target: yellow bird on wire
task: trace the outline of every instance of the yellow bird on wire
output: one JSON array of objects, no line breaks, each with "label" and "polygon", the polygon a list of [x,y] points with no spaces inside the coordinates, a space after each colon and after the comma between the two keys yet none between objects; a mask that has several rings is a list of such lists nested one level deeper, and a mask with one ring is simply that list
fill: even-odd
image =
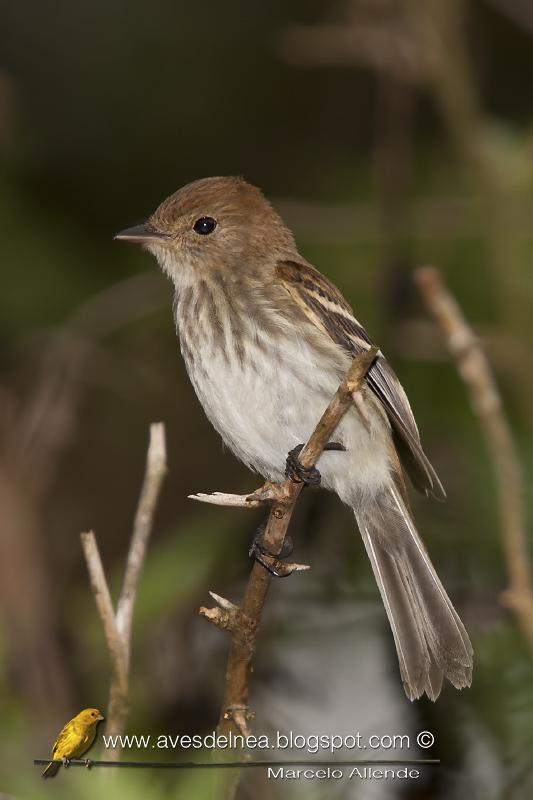
[{"label": "yellow bird on wire", "polygon": [[[53,746],[52,759],[41,775],[45,778],[53,777],[61,766],[57,761],[62,760],[67,767],[68,761],[73,758],[78,758],[90,748],[95,738],[97,725],[104,717],[97,708],[87,708],[80,712],[62,728]],[[90,762],[87,762],[88,767]]]}]

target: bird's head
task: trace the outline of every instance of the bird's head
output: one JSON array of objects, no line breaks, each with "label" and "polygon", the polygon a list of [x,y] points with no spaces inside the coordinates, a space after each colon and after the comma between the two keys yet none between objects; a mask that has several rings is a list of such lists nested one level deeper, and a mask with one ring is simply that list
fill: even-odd
[{"label": "bird's head", "polygon": [[146,223],[123,231],[116,235],[116,239],[141,243],[156,256],[161,266],[177,285],[206,277],[211,273],[221,273],[227,278],[244,274],[252,275],[268,269],[279,259],[290,257],[295,251],[294,237],[259,189],[236,177],[215,177],[198,180],[185,186],[163,201]]},{"label": "bird's head", "polygon": [[77,719],[87,725],[91,725],[96,724],[100,721],[104,720],[105,718],[100,711],[96,708],[88,708],[83,710],[77,715]]}]

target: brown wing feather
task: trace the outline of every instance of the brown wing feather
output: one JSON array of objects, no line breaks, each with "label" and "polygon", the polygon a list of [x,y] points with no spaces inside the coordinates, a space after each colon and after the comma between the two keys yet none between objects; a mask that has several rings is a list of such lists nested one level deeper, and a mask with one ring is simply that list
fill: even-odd
[{"label": "brown wing feather", "polygon": [[[276,277],[310,321],[325,332],[337,343],[352,356],[370,347],[373,343],[365,330],[356,319],[350,306],[334,284],[307,262],[282,261],[277,264]],[[445,492],[435,471],[423,451],[417,426],[406,395],[397,377],[381,353],[367,374],[366,381],[384,406],[392,426],[396,446],[406,469],[415,487],[442,500],[445,496]]]}]

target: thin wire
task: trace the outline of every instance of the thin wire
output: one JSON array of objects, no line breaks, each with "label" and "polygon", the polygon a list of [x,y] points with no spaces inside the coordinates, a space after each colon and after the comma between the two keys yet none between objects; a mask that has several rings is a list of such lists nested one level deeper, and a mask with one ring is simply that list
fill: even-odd
[{"label": "thin wire", "polygon": [[[144,768],[191,769],[197,768],[202,769],[252,768],[301,765],[310,768],[318,766],[378,766],[382,765],[399,766],[432,765],[440,765],[440,759],[382,760],[293,760],[271,761],[243,761],[221,762],[161,762],[139,761],[106,761],[75,759],[68,761],[68,766],[93,767],[121,767]],[[33,765],[47,765],[51,763],[51,759],[34,759]],[[52,763],[63,765],[63,760],[53,760]]]}]

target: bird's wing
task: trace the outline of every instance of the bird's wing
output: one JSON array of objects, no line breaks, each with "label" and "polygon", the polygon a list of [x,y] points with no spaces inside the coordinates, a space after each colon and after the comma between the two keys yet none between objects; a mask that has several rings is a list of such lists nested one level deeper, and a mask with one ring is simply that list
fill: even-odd
[{"label": "bird's wing", "polygon": [[72,742],[72,729],[71,722],[68,722],[60,732],[54,744],[52,754],[54,759],[59,758],[69,757],[68,750],[69,752]]},{"label": "bird's wing", "polygon": [[[373,343],[365,330],[354,317],[351,307],[333,283],[308,263],[287,260],[278,262],[276,270],[276,279],[286,290],[308,319],[353,357],[358,353],[369,348]],[[391,423],[398,451],[415,487],[426,494],[444,499],[445,491],[434,469],[423,451],[417,426],[406,395],[397,377],[381,352],[365,377],[368,384],[384,406]]]},{"label": "bird's wing", "polygon": [[86,728],[75,725],[71,722],[66,724],[59,734],[53,748],[53,759],[68,758],[75,758],[81,756],[92,744],[94,740],[96,731],[96,726],[92,726]]}]

